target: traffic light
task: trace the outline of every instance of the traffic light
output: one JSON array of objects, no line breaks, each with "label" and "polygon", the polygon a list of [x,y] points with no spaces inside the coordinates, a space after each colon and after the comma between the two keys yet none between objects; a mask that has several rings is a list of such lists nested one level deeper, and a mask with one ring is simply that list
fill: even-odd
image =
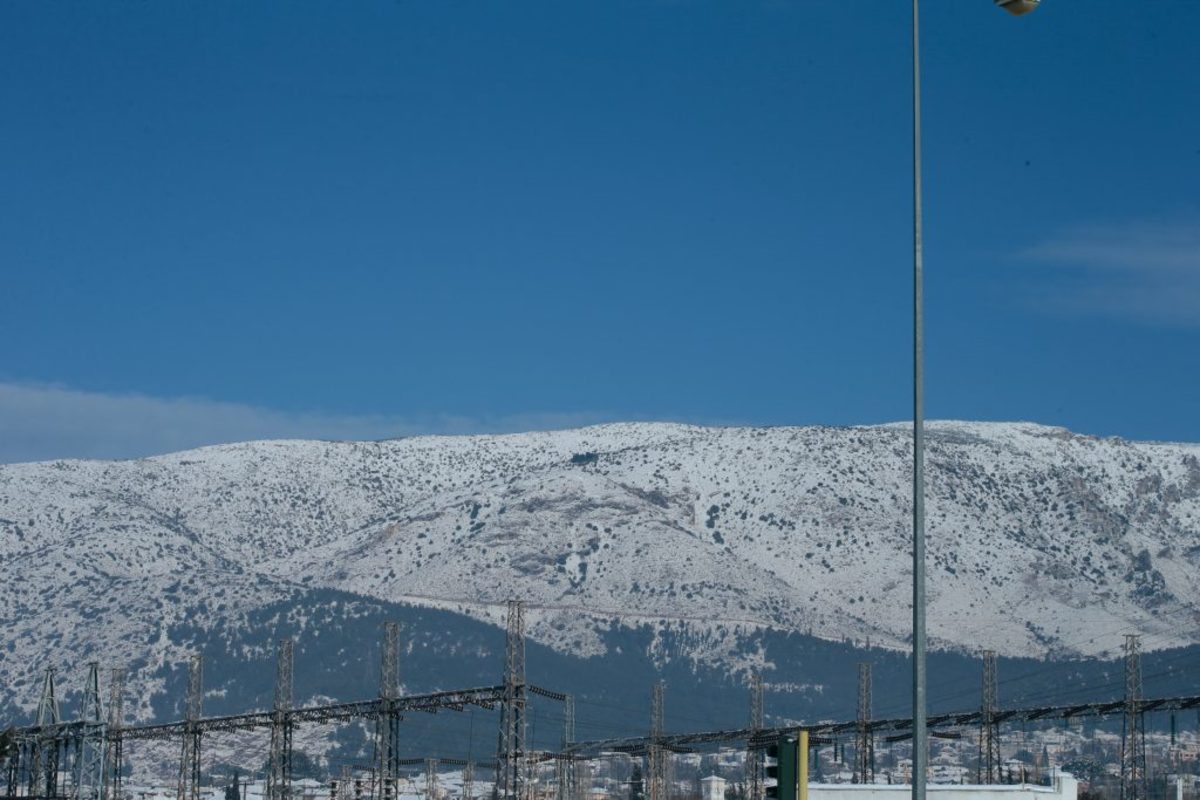
[{"label": "traffic light", "polygon": [[774,779],[775,784],[766,788],[766,796],[772,800],[797,800],[797,792],[799,773],[799,743],[795,738],[786,736],[767,746],[766,753],[767,760],[766,771],[768,779]]}]

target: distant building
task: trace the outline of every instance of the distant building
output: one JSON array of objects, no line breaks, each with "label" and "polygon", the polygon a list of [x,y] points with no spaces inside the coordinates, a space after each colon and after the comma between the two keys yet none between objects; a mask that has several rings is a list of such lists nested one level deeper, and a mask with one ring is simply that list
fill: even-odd
[{"label": "distant building", "polygon": [[[1078,782],[1070,773],[1054,772],[1050,786],[1027,784],[999,785],[978,785],[928,784],[927,791],[931,800],[1076,800],[1078,793]],[[904,783],[889,784],[810,784],[808,790],[809,800],[901,800],[911,795],[911,786]]]},{"label": "distant building", "polygon": [[727,784],[726,779],[715,775],[711,775],[700,780],[701,788],[701,800],[724,800]]}]

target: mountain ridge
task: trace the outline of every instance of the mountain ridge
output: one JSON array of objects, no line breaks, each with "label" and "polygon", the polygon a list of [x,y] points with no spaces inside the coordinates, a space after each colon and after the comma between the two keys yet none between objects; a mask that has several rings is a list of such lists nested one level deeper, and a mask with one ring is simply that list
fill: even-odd
[{"label": "mountain ridge", "polygon": [[[528,600],[531,638],[575,658],[605,658],[610,630],[621,627],[695,631],[704,645],[685,657],[734,675],[769,666],[749,644],[763,630],[792,631],[900,650],[906,645],[911,435],[902,426],[718,428],[672,423],[609,423],[580,429],[494,436],[426,436],[368,442],[277,440],[220,445],[141,459],[56,461],[0,466],[0,609],[9,646],[0,656],[0,679],[10,701],[24,706],[41,664],[94,657],[139,665],[144,690],[138,715],[154,716],[151,699],[165,688],[164,668],[182,660],[188,642],[168,634],[177,624],[233,633],[254,611],[301,592],[336,590],[378,601],[408,603],[500,625],[502,601],[512,594]],[[1012,657],[1112,656],[1125,629],[1145,632],[1150,650],[1197,643],[1200,553],[1200,445],[1090,437],[1031,423],[930,422],[929,432],[930,635],[935,648],[966,653],[990,648]]]}]

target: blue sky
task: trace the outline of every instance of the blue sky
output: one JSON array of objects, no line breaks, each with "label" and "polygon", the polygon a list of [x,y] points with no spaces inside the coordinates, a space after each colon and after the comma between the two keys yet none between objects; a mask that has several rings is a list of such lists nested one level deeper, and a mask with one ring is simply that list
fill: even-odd
[{"label": "blue sky", "polygon": [[[254,436],[375,437],[433,431],[511,430],[627,418],[758,424],[858,424],[903,419],[910,414],[908,5],[904,2],[705,2],[685,0],[397,3],[8,3],[0,6],[0,256],[6,277],[0,312],[0,459],[133,455]],[[1107,436],[1200,441],[1200,74],[1195,48],[1200,3],[1046,0],[1036,15],[1014,20],[982,0],[927,0],[924,5],[929,416],[1036,421]]]}]

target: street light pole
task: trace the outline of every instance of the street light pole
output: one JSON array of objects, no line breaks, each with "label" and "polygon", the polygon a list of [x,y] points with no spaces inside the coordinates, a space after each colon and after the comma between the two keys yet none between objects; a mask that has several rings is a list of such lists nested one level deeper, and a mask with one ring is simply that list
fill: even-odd
[{"label": "street light pole", "polygon": [[[926,685],[925,530],[924,485],[923,254],[922,183],[921,156],[921,97],[919,23],[919,0],[912,0],[913,217],[913,452],[912,513],[913,517],[912,642],[913,763],[912,800],[926,800],[928,751]],[[994,0],[997,6],[1015,16],[1022,16],[1036,9],[1042,0]]]},{"label": "street light pole", "polygon": [[921,98],[919,24],[919,0],[912,0],[913,196],[913,496],[912,500],[913,528],[912,637],[913,767],[912,800],[925,800],[928,751],[926,723],[925,535],[924,490],[923,285],[923,240],[921,154]]}]

